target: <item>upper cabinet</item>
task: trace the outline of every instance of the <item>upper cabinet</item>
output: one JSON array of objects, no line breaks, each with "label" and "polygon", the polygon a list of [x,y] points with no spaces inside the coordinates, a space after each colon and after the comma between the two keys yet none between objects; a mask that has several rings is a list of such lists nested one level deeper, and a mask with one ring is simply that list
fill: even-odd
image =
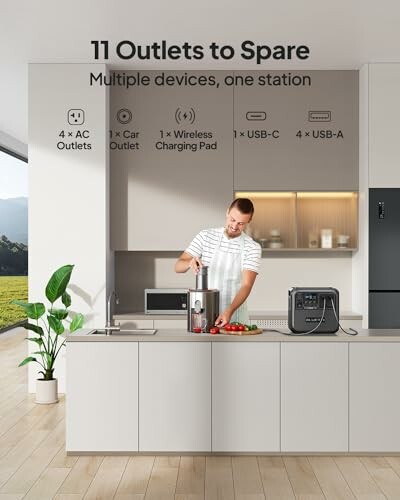
[{"label": "upper cabinet", "polygon": [[255,208],[254,216],[247,230],[260,244],[263,250],[274,251],[300,250],[315,251],[349,251],[356,250],[358,245],[358,192],[334,192],[328,191],[326,192],[236,192],[236,197],[247,197],[252,200]]},{"label": "upper cabinet", "polygon": [[[236,85],[234,92],[234,119],[235,139],[234,162],[234,190],[333,190],[358,190],[358,71],[299,71],[293,72],[271,71],[267,72],[235,72],[235,77],[248,76],[247,85]],[[249,85],[251,76],[253,84]]]},{"label": "upper cabinet", "polygon": [[232,133],[233,113],[233,90],[222,83],[227,72],[189,72],[153,71],[143,72],[125,71],[125,76],[137,82],[128,90],[115,85],[111,87],[110,121],[111,189],[111,238],[113,250],[184,250],[198,231],[208,227],[222,227],[226,209],[232,198],[233,162]]},{"label": "upper cabinet", "polygon": [[[110,115],[111,197],[111,246],[113,250],[180,251],[186,248],[196,233],[205,228],[221,226],[235,191],[358,191],[358,71],[260,71],[256,72],[198,71],[126,71],[111,73]],[[287,228],[286,248],[307,247],[311,227],[303,230],[289,216],[294,206],[290,197],[281,201],[289,211],[282,211],[274,200],[273,211],[277,219],[285,219],[280,225]],[[326,218],[319,229],[338,227],[339,234],[351,235],[353,248],[357,244],[345,223],[343,229]],[[309,202],[295,208],[308,212]]]},{"label": "upper cabinet", "polygon": [[368,68],[368,88],[369,148],[369,187],[377,188],[400,187],[400,170],[399,166],[400,150],[400,144],[398,131],[399,127],[398,122],[400,114],[400,64],[370,64]]}]

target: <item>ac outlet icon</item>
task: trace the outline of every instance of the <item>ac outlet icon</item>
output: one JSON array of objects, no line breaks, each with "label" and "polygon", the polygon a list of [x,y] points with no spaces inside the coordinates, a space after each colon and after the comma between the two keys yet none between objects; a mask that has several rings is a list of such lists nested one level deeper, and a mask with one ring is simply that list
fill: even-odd
[{"label": "ac outlet icon", "polygon": [[68,122],[70,125],[81,125],[84,123],[85,119],[85,115],[83,110],[81,109],[69,109],[68,112],[67,116]]}]

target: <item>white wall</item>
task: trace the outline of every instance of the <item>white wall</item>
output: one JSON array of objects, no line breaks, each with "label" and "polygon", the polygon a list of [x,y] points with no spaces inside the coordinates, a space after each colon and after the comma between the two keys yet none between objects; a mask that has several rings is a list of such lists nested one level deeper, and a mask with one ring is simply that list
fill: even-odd
[{"label": "white wall", "polygon": [[[86,317],[86,326],[103,325],[105,321],[106,288],[109,282],[107,265],[112,261],[109,249],[108,204],[108,104],[106,88],[89,87],[89,71],[106,71],[105,65],[75,64],[31,64],[29,75],[29,301],[43,301],[45,284],[54,270],[64,264],[75,264],[69,290],[72,296],[72,310],[83,313]],[[91,150],[58,150],[57,145],[60,131],[73,131],[89,129],[91,136],[87,141],[93,145]],[[69,126],[67,119],[67,111],[72,108],[85,110],[85,122],[83,126]],[[60,358],[55,374],[59,380],[59,391],[64,393],[64,359]],[[36,365],[30,364],[29,391],[34,391],[34,380],[36,376]],[[64,141],[69,142],[76,140],[68,137]]]},{"label": "white wall", "polygon": [[352,269],[353,279],[352,298],[354,310],[363,314],[363,328],[368,328],[368,219],[368,206],[369,202],[368,198],[369,176],[369,65],[364,65],[359,74],[359,83],[360,87],[359,92],[359,186],[359,233],[358,237],[359,245],[359,250],[354,256]]}]

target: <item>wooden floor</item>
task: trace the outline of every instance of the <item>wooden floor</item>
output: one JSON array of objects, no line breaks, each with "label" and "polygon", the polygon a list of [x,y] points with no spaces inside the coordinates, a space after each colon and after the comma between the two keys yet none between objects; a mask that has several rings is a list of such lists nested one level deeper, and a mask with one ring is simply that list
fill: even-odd
[{"label": "wooden floor", "polygon": [[19,329],[0,335],[0,500],[37,499],[77,500],[81,499],[154,500],[172,499],[179,500],[220,499],[228,500],[323,499],[400,499],[400,457],[279,457],[253,456],[223,457],[213,456],[179,457],[173,456],[67,457],[64,450],[64,398],[56,405],[43,406],[35,404],[32,395],[27,395],[27,368],[17,368],[18,363],[26,354],[25,330]]}]

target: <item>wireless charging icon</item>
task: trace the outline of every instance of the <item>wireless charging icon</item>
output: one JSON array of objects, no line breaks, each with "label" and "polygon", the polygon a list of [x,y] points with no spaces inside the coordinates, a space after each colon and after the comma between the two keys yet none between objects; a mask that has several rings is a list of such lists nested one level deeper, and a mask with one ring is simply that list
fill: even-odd
[{"label": "wireless charging icon", "polygon": [[119,123],[123,124],[127,124],[131,122],[133,116],[131,111],[129,109],[123,108],[117,111],[116,117]]}]

